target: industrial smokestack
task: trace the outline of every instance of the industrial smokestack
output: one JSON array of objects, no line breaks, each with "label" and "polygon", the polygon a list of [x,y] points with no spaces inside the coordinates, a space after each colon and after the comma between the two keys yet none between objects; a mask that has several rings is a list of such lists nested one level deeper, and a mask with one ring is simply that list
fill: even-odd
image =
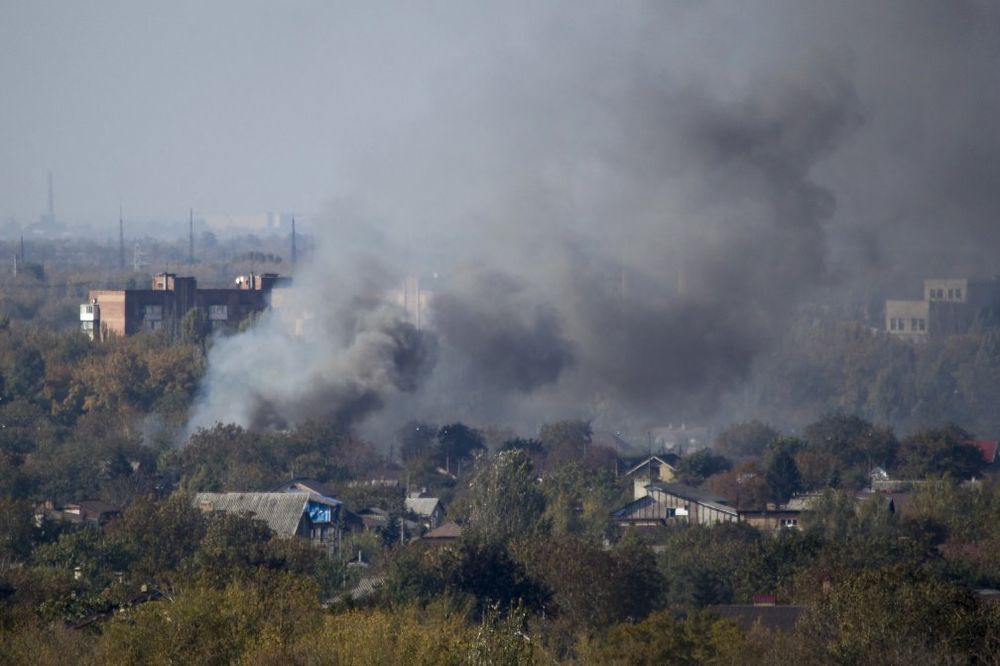
[{"label": "industrial smokestack", "polygon": [[126,265],[125,244],[124,237],[123,214],[122,208],[120,206],[119,231],[119,268],[124,269]]},{"label": "industrial smokestack", "polygon": [[194,242],[193,219],[193,207],[189,212],[189,251],[188,264],[194,264]]},{"label": "industrial smokestack", "polygon": [[293,268],[296,265],[297,261],[296,231],[295,220],[294,216],[292,217],[291,244],[291,260]]}]

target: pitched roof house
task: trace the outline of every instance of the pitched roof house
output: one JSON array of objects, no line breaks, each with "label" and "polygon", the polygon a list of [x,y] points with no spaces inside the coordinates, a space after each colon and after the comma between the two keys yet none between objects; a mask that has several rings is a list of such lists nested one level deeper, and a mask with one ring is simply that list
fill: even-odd
[{"label": "pitched roof house", "polygon": [[313,479],[302,477],[296,477],[273,488],[270,492],[290,493],[294,492],[303,493],[314,493],[329,498],[334,498],[335,494],[330,488],[323,483]]},{"label": "pitched roof house", "polygon": [[625,476],[633,478],[634,490],[634,497],[638,499],[646,495],[645,486],[650,483],[665,482],[673,482],[676,478],[677,466],[680,460],[679,456],[671,453],[666,453],[661,455],[652,455],[639,462],[626,472]]},{"label": "pitched roof house", "polygon": [[442,504],[438,498],[409,497],[404,500],[405,510],[414,514],[423,522],[428,529],[435,529],[440,523],[444,515],[444,509]]},{"label": "pitched roof house", "polygon": [[962,443],[974,446],[980,450],[984,463],[988,465],[994,464],[997,459],[998,449],[1000,442],[989,440],[969,440]]},{"label": "pitched roof house", "polygon": [[667,507],[674,508],[677,516],[687,516],[686,522],[705,525],[723,522],[739,522],[739,513],[736,508],[729,505],[728,500],[722,497],[707,492],[702,489],[678,483],[648,484],[647,489],[650,496]]},{"label": "pitched roof house", "polygon": [[329,547],[339,545],[342,502],[314,493],[245,492],[225,493],[197,493],[192,500],[193,506],[204,512],[223,512],[249,515],[265,522],[278,537],[301,537]]},{"label": "pitched roof house", "polygon": [[421,540],[437,543],[445,543],[457,541],[461,537],[462,531],[461,523],[457,520],[453,520],[445,523],[423,535]]},{"label": "pitched roof house", "polygon": [[647,494],[612,512],[612,520],[621,527],[653,527],[676,523],[684,523],[708,525],[724,522],[742,522],[762,530],[775,530],[800,527],[798,521],[802,509],[789,506],[775,507],[759,510],[739,510],[722,497],[714,495],[698,488],[678,483],[647,484],[645,488]]}]

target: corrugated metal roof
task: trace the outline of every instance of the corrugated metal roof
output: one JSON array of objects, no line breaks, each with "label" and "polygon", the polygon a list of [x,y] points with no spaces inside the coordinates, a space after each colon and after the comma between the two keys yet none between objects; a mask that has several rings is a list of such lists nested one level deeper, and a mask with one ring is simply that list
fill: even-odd
[{"label": "corrugated metal roof", "polygon": [[278,536],[287,537],[295,535],[309,500],[327,503],[322,496],[312,493],[261,493],[257,492],[235,493],[196,493],[192,505],[204,511],[218,511],[241,514],[250,513],[256,518],[265,522]]},{"label": "corrugated metal roof", "polygon": [[318,494],[328,498],[333,499],[334,495],[332,491],[329,487],[322,483],[313,479],[301,477],[296,477],[272,489],[270,492],[310,492]]},{"label": "corrugated metal roof", "polygon": [[439,498],[405,498],[405,507],[407,511],[410,511],[421,517],[428,517],[432,516],[435,510],[439,505]]},{"label": "corrugated metal roof", "polygon": [[664,521],[670,518],[674,517],[674,510],[657,501],[649,495],[630,502],[623,507],[611,513],[612,517],[619,520],[657,520]]},{"label": "corrugated metal roof", "polygon": [[710,508],[736,515],[736,509],[728,505],[728,500],[720,496],[712,494],[701,489],[678,483],[658,483],[646,485],[646,488],[672,495],[685,500],[693,501]]}]

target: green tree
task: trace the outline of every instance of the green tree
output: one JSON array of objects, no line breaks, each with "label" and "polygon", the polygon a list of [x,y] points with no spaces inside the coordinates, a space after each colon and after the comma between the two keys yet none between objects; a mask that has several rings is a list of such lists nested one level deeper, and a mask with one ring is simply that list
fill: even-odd
[{"label": "green tree", "polygon": [[689,483],[699,484],[707,478],[713,475],[728,470],[731,465],[728,459],[713,452],[709,449],[701,449],[684,456],[679,462],[677,470],[682,479]]},{"label": "green tree", "polygon": [[780,433],[770,426],[755,419],[750,421],[735,424],[730,426],[718,434],[713,443],[713,448],[723,455],[735,459],[750,457],[759,457],[765,452],[769,445],[780,437]]},{"label": "green tree", "polygon": [[475,541],[506,543],[512,539],[531,533],[535,528],[544,510],[544,497],[538,486],[530,461],[522,451],[503,451],[496,454],[482,465],[472,480],[469,495],[469,522],[462,536]]},{"label": "green tree", "polygon": [[31,504],[26,501],[0,497],[0,562],[24,561],[30,553],[36,536],[36,532]]},{"label": "green tree", "polygon": [[453,423],[441,427],[437,434],[438,444],[437,458],[439,463],[450,471],[460,465],[462,460],[469,460],[474,453],[485,448],[481,435],[475,430],[461,423]]},{"label": "green tree", "polygon": [[204,350],[208,339],[211,333],[211,323],[207,318],[203,310],[199,308],[191,308],[183,317],[180,324],[180,338],[183,343],[193,345]]},{"label": "green tree", "polygon": [[977,447],[967,443],[971,438],[970,434],[955,424],[921,431],[906,438],[901,442],[900,453],[900,470],[915,478],[949,475],[957,479],[967,479],[981,475],[985,465],[981,452]]},{"label": "green tree", "polygon": [[781,448],[769,455],[766,465],[765,474],[765,480],[769,490],[771,498],[778,503],[786,502],[801,489],[801,481],[794,457],[788,449]]}]

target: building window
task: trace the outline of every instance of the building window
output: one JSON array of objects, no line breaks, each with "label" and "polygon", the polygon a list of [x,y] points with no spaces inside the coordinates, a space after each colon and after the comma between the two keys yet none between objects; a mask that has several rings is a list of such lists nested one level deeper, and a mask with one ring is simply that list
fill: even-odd
[{"label": "building window", "polygon": [[228,320],[228,307],[225,305],[209,305],[208,310],[209,320],[214,321],[223,321]]},{"label": "building window", "polygon": [[948,299],[950,300],[954,298],[955,294],[954,289],[948,289]]},{"label": "building window", "polygon": [[926,319],[920,318],[916,320],[918,330],[922,331],[926,331]]},{"label": "building window", "polygon": [[161,320],[157,319],[149,319],[144,322],[146,329],[154,331],[160,330],[163,328],[163,324]]},{"label": "building window", "polygon": [[81,326],[82,330],[87,331],[92,331],[94,327],[94,321],[82,321]]},{"label": "building window", "polygon": [[780,519],[780,525],[783,527],[797,527],[798,523],[797,519],[793,518]]},{"label": "building window", "polygon": [[962,300],[962,290],[961,288],[957,288],[956,290],[955,288],[955,296],[956,300]]},{"label": "building window", "polygon": [[89,314],[93,314],[94,310],[94,306],[92,305],[85,305],[84,308],[85,313]]},{"label": "building window", "polygon": [[145,305],[144,308],[144,319],[149,320],[158,320],[162,319],[162,306],[158,305]]}]

